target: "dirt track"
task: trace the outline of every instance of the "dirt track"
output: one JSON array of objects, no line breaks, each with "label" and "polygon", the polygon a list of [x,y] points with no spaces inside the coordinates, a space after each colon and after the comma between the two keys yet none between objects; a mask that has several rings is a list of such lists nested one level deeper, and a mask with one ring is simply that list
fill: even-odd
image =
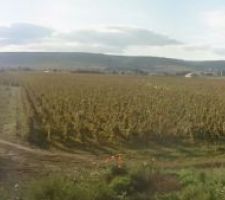
[{"label": "dirt track", "polygon": [[63,172],[67,173],[75,172],[79,172],[79,169],[84,167],[91,168],[95,166],[94,164],[96,159],[95,155],[83,154],[56,153],[53,153],[43,150],[27,147],[0,139],[0,185],[6,183],[10,185],[14,185],[22,182],[27,179],[43,176],[50,173],[59,173]]},{"label": "dirt track", "polygon": [[23,152],[26,154],[30,154],[34,156],[37,156],[42,157],[42,156],[63,158],[63,160],[67,158],[68,160],[69,158],[71,162],[72,161],[71,159],[77,160],[77,161],[79,160],[83,162],[87,161],[88,159],[89,163],[92,159],[94,161],[96,156],[92,155],[85,154],[85,156],[83,155],[74,154],[66,153],[56,153],[50,152],[46,150],[43,150],[35,148],[27,147],[20,144],[13,143],[2,139],[0,139],[0,148],[1,146],[6,148],[9,149],[17,154],[18,152],[22,153]]}]

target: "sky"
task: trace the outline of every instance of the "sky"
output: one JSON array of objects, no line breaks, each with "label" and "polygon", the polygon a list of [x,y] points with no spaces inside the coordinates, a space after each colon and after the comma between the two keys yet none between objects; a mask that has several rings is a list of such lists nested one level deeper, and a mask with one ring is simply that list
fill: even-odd
[{"label": "sky", "polygon": [[225,59],[225,0],[116,0],[6,0],[0,0],[0,52],[6,52],[24,51],[29,52],[45,51],[48,52],[88,52],[121,55],[148,56],[154,56],[175,58],[189,60],[214,60]]}]

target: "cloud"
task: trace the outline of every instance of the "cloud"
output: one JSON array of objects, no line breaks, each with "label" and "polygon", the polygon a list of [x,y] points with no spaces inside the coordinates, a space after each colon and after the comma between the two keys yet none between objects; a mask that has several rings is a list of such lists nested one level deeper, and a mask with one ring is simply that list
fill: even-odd
[{"label": "cloud", "polygon": [[89,29],[83,29],[74,31],[67,33],[60,33],[53,30],[45,27],[32,24],[22,23],[18,23],[7,26],[0,26],[0,44],[5,45],[9,44],[12,45],[17,45],[30,43],[34,43],[38,40],[43,40],[47,38],[49,41],[44,40],[47,42],[51,41],[68,43],[67,42],[80,44],[82,46],[90,45],[91,46],[101,47],[105,47],[113,49],[118,48],[125,48],[132,45],[155,46],[173,45],[180,44],[180,42],[167,36],[155,33],[147,29],[141,28],[118,26],[101,27]]},{"label": "cloud", "polygon": [[213,53],[214,52],[218,55],[225,56],[225,48],[223,47],[214,47],[213,49]]},{"label": "cloud", "polygon": [[222,42],[224,45],[225,41],[225,9],[224,7],[216,10],[210,10],[203,13],[202,17],[205,25],[206,25],[206,29],[205,32],[207,33],[208,39],[209,40],[214,44],[212,45],[220,45]]},{"label": "cloud", "polygon": [[185,44],[187,45],[182,45],[183,49],[189,51],[195,51],[193,52],[200,51],[207,51],[205,50],[210,51],[211,50],[211,46],[208,44]]},{"label": "cloud", "polygon": [[71,52],[81,52],[104,53],[109,54],[149,56],[171,57],[176,58],[200,60],[201,59],[221,59],[224,55],[224,49],[219,46],[215,46],[208,44],[185,44],[169,37],[168,36],[156,33],[144,28],[121,26],[104,26],[86,29],[77,30],[65,33],[61,33],[46,27],[30,24],[20,23],[18,24],[13,24],[10,26],[0,26],[0,43],[1,51],[43,51],[50,52],[48,51]]},{"label": "cloud", "polygon": [[38,40],[48,37],[50,37],[53,32],[54,31],[48,28],[32,24],[24,23],[17,23],[9,26],[0,26],[0,45],[9,45],[16,44],[18,45],[23,44],[32,43]]},{"label": "cloud", "polygon": [[[198,53],[195,55],[199,55],[197,54],[202,53],[203,56],[207,51],[208,55],[213,55],[219,59],[224,59],[225,53],[225,49],[223,45],[223,44],[218,45],[202,44],[190,44],[192,45],[188,44],[190,45],[182,45],[182,48],[186,51],[190,51],[194,53]],[[210,56],[209,57],[210,59]]]},{"label": "cloud", "polygon": [[225,9],[217,9],[219,10],[215,10],[204,12],[204,17],[206,24],[210,27],[215,30],[221,30],[225,31],[225,22],[224,24],[225,18]]},{"label": "cloud", "polygon": [[69,32],[65,33],[61,33],[51,29],[45,27],[39,26],[33,24],[17,23],[19,24],[13,24],[10,26],[0,26],[0,40],[1,52],[4,49],[13,49],[17,51],[82,51],[98,53],[121,54],[128,48],[131,46],[158,46],[177,45],[181,44],[178,40],[172,39],[167,36],[156,33],[144,28],[131,27],[123,26],[104,26],[87,29],[82,29]]},{"label": "cloud", "polygon": [[134,45],[153,46],[159,46],[170,45],[181,44],[177,40],[171,39],[167,36],[155,33],[147,29],[141,28],[130,27],[116,26],[110,26],[112,27],[107,27],[95,29],[78,30],[78,31],[73,32],[63,35],[64,39],[72,41],[76,41],[83,44],[91,44],[108,46],[124,48],[128,46]]},{"label": "cloud", "polygon": [[177,45],[157,46],[131,46],[124,51],[124,55],[133,55],[144,56],[142,55],[149,56],[166,57],[171,58],[175,58],[187,60],[209,60],[222,59],[225,57],[220,54],[217,53],[219,52],[215,52],[213,48],[209,46],[205,46],[203,49],[204,45],[198,44],[200,45],[180,44],[182,45]]}]

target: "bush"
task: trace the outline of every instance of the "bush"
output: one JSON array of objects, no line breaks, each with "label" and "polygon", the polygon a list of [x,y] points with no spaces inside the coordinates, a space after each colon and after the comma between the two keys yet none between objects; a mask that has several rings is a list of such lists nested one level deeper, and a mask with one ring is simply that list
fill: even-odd
[{"label": "bush", "polygon": [[130,175],[132,180],[132,185],[133,183],[134,190],[141,192],[147,191],[148,192],[150,191],[153,184],[152,181],[153,170],[151,166],[147,165],[148,166],[142,166],[135,168],[132,170]]},{"label": "bush", "polygon": [[129,193],[131,192],[133,188],[132,187],[132,182],[130,178],[131,177],[117,177],[115,178],[114,178],[110,184],[110,186],[114,192],[115,190],[115,192],[120,195],[124,193],[128,194]]},{"label": "bush", "polygon": [[73,180],[62,176],[55,177],[51,177],[43,178],[43,179],[36,181],[34,181],[29,185],[24,193],[25,200],[103,200],[107,199],[108,200],[116,200],[113,191],[102,182],[96,180],[87,179],[84,181],[80,181],[76,183],[73,182]]},{"label": "bush", "polygon": [[9,200],[10,199],[9,196],[8,192],[4,189],[5,188],[0,187],[0,200]]},{"label": "bush", "polygon": [[106,168],[104,175],[104,178],[107,183],[110,183],[115,177],[120,176],[124,176],[128,175],[128,170],[126,166],[125,165],[121,167],[118,167],[117,165],[113,165],[111,166]]},{"label": "bush", "polygon": [[30,200],[60,200],[62,199],[67,200],[71,200],[75,198],[75,195],[73,185],[71,181],[63,178],[61,177],[49,177],[36,181],[32,182],[30,186],[29,185],[26,191],[25,199]]},{"label": "bush", "polygon": [[80,173],[76,180],[72,177],[56,176],[52,176],[46,177],[40,180],[34,181],[29,185],[24,193],[24,197],[23,200],[126,200],[149,200],[153,198],[157,192],[157,184],[163,179],[161,178],[167,176],[154,172],[150,166],[142,166],[138,167],[136,166],[131,169],[125,167],[119,168],[114,166],[109,168],[105,171],[98,171],[98,174],[92,173]]},{"label": "bush", "polygon": [[156,172],[154,172],[152,167],[148,165],[146,166],[140,165],[142,166],[133,166],[130,170],[126,167],[119,168],[115,166],[112,167],[107,175],[107,180],[110,180],[109,185],[119,198],[123,199],[127,199],[131,200],[134,199],[143,200],[141,199],[146,200],[150,199],[153,195],[153,182],[154,176],[152,175]]},{"label": "bush", "polygon": [[212,171],[204,171],[194,170],[187,169],[189,170],[182,170],[182,171],[178,173],[181,181],[184,187],[180,191],[169,194],[158,196],[157,200],[225,200],[225,179],[224,172],[220,169],[217,170],[219,171],[210,170]]},{"label": "bush", "polygon": [[126,166],[120,167],[119,167],[115,165],[114,165],[110,168],[111,174],[111,175],[116,176],[122,176],[127,174],[128,172],[128,170]]}]

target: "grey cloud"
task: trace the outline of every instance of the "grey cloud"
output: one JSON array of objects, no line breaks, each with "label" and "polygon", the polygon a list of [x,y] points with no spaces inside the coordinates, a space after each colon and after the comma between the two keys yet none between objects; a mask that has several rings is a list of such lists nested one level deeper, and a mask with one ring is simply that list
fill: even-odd
[{"label": "grey cloud", "polygon": [[225,54],[225,48],[213,48],[213,52],[217,54],[218,55],[224,56]]},{"label": "grey cloud", "polygon": [[27,49],[34,51],[46,51],[69,52],[82,52],[99,53],[108,53],[121,54],[123,53],[122,49],[110,46],[104,45],[92,45],[88,44],[70,45],[63,43],[35,43],[37,44],[23,45],[19,46],[22,47],[23,51]]},{"label": "grey cloud", "polygon": [[201,44],[197,45],[185,45],[183,48],[188,51],[202,51],[209,50],[210,51],[211,50],[211,46],[206,44]]},{"label": "grey cloud", "polygon": [[14,49],[21,48],[27,48],[27,50],[31,50],[36,48],[40,51],[85,51],[89,52],[123,54],[129,47],[142,46],[157,46],[174,45],[178,45],[183,44],[178,41],[170,38],[167,36],[155,33],[147,29],[121,26],[111,26],[92,29],[87,30],[87,29],[78,30],[67,33],[61,33],[49,28],[32,24],[24,23],[17,23],[10,26],[0,26],[0,46],[4,47],[13,46]]},{"label": "grey cloud", "polygon": [[136,28],[115,26],[113,27],[108,27],[103,30],[94,29],[88,30],[81,30],[69,33],[64,35],[64,39],[75,41],[84,44],[97,44],[101,45],[114,46],[124,48],[130,46],[140,45],[153,46],[157,46],[172,45],[181,44],[179,41],[175,40],[163,35],[155,33],[147,29]]},{"label": "grey cloud", "polygon": [[6,45],[15,44],[15,45],[19,44],[23,44],[30,43],[43,38],[50,36],[53,32],[53,30],[48,28],[36,25],[25,23],[16,23],[18,24],[13,24],[10,26],[0,26],[0,44],[2,45]]},{"label": "grey cloud", "polygon": [[205,52],[207,51],[209,53],[215,54],[219,56],[225,56],[225,48],[217,46],[214,46],[211,44],[212,45],[208,44],[201,44],[199,45],[184,45],[183,48],[185,50],[193,52],[196,51],[201,51],[201,52],[205,51]]}]

